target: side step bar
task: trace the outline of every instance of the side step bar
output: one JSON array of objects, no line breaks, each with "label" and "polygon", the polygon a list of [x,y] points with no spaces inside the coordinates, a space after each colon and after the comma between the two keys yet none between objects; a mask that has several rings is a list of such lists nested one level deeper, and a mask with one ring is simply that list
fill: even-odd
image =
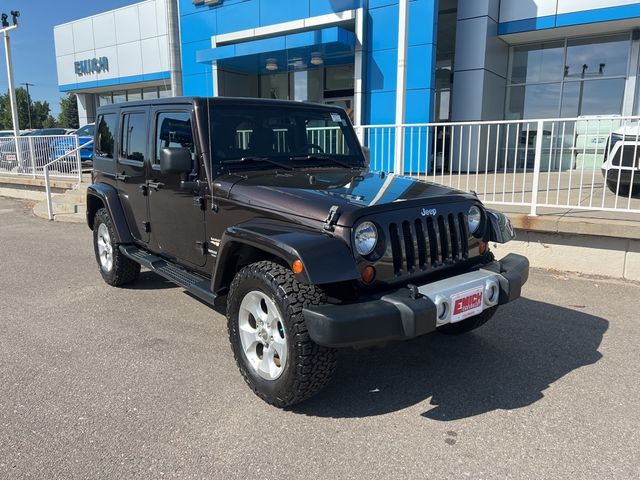
[{"label": "side step bar", "polygon": [[125,256],[183,288],[198,298],[214,307],[217,295],[210,291],[211,281],[203,276],[187,271],[171,262],[147,252],[134,245],[120,245],[119,249]]}]

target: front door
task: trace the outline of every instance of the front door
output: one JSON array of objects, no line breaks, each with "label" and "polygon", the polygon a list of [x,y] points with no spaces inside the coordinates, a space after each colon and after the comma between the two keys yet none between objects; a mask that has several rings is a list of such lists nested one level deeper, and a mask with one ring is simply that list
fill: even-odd
[{"label": "front door", "polygon": [[148,139],[148,107],[137,107],[130,110],[122,109],[120,117],[118,152],[116,170],[117,185],[121,202],[132,236],[137,240],[144,243],[149,242],[149,225],[147,199],[145,189],[147,160],[149,156]]},{"label": "front door", "polygon": [[[187,109],[182,110],[165,108],[159,108],[151,112],[153,116],[151,124],[153,133],[154,145],[148,184],[149,207],[152,239],[152,249],[181,263],[194,266],[202,266],[206,263],[207,255],[203,248],[205,238],[204,209],[199,192],[192,187],[186,186],[181,182],[189,182],[192,186],[200,174],[195,150],[191,111]],[[164,173],[160,171],[160,152],[161,148],[188,148],[192,155],[192,174]]]}]

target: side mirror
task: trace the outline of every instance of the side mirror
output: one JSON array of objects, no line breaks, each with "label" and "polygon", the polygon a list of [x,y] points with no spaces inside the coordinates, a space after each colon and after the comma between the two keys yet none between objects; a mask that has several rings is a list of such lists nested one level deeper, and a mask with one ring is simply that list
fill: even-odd
[{"label": "side mirror", "polygon": [[181,147],[177,148],[162,148],[160,151],[160,171],[163,173],[186,174],[192,172],[192,156],[191,152],[188,148]]}]

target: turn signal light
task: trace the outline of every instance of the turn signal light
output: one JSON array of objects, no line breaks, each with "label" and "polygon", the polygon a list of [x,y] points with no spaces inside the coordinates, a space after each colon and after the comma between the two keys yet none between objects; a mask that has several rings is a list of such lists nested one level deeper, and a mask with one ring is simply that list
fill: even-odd
[{"label": "turn signal light", "polygon": [[292,262],[292,271],[296,274],[302,273],[303,269],[304,269],[302,261],[298,259],[297,259]]},{"label": "turn signal light", "polygon": [[372,266],[366,266],[363,270],[361,274],[362,281],[366,284],[368,284],[372,283],[375,278],[376,274],[375,268]]},{"label": "turn signal light", "polygon": [[488,246],[487,242],[481,241],[479,243],[479,252],[481,255],[485,254],[488,250]]}]

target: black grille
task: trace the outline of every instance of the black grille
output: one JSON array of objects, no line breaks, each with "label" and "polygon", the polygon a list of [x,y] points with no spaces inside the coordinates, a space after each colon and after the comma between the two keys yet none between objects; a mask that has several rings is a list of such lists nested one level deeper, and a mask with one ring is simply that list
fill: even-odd
[{"label": "black grille", "polygon": [[469,235],[466,216],[462,213],[451,213],[427,218],[418,218],[412,221],[407,220],[389,224],[389,236],[394,272],[396,276],[413,273],[419,270],[424,271],[456,263],[467,259],[469,254]]}]

